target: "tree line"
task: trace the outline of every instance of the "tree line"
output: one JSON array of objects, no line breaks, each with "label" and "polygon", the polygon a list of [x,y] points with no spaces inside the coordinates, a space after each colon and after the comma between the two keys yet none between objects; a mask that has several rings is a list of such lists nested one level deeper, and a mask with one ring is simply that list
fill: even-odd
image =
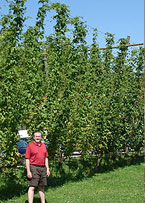
[{"label": "tree line", "polygon": [[[0,152],[5,151],[5,158],[1,157],[3,164],[13,165],[17,164],[18,156],[17,149],[18,133],[18,129],[27,129],[30,136],[35,130],[39,130],[50,142],[48,149],[51,158],[54,158],[62,143],[65,147],[64,152],[66,156],[70,156],[73,151],[79,150],[83,156],[95,150],[97,154],[102,155],[106,153],[112,152],[116,153],[122,150],[128,151],[130,149],[137,151],[141,150],[143,146],[143,107],[144,75],[143,70],[144,64],[143,60],[144,52],[143,48],[130,49],[126,46],[129,42],[128,39],[122,38],[116,42],[119,47],[117,51],[113,51],[112,47],[115,43],[114,34],[108,33],[105,34],[106,46],[106,50],[100,50],[97,41],[97,28],[94,28],[92,43],[87,45],[86,38],[88,31],[87,26],[80,17],[70,17],[70,11],[67,5],[58,3],[51,3],[47,0],[38,0],[39,7],[34,26],[24,26],[27,19],[25,15],[25,6],[26,0],[16,0],[9,2],[9,13],[0,17],[0,79],[1,83],[0,98],[0,127]],[[46,27],[44,22],[47,14],[53,10],[53,24],[54,31],[49,36],[45,34]]]}]

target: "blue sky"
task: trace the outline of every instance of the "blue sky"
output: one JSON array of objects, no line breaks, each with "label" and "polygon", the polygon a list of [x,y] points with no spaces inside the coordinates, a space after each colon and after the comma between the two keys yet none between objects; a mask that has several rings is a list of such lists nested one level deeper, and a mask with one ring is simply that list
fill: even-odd
[{"label": "blue sky", "polygon": [[[105,47],[105,33],[110,32],[111,34],[115,34],[115,41],[118,41],[120,37],[126,38],[129,34],[130,38],[130,43],[144,43],[144,0],[57,0],[51,0],[52,3],[58,2],[63,3],[69,6],[70,12],[71,17],[79,16],[83,17],[83,21],[86,21],[86,25],[88,26],[88,30],[89,32],[87,38],[86,38],[89,45],[92,41],[92,28],[98,28],[98,41],[99,47]],[[31,16],[33,20],[29,20],[29,25],[35,21],[35,17],[37,12],[38,6],[37,0],[27,0],[27,15]],[[0,7],[2,7],[1,13],[5,13],[7,11],[7,7],[5,1],[6,0],[0,0]],[[49,21],[50,19],[46,21],[46,30],[49,30]]]}]

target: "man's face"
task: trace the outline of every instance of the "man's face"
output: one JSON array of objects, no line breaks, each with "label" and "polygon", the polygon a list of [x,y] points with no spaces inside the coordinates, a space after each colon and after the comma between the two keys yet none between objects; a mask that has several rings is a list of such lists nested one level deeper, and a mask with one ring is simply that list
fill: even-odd
[{"label": "man's face", "polygon": [[34,137],[34,141],[37,143],[40,143],[42,138],[41,133],[37,132],[36,134],[35,132],[33,139]]}]

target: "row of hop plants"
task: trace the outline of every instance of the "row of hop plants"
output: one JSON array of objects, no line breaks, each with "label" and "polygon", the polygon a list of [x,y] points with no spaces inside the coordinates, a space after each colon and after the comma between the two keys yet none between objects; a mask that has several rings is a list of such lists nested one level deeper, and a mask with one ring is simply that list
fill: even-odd
[{"label": "row of hop plants", "polygon": [[[0,36],[0,79],[1,83],[0,98],[1,98],[0,105],[0,143],[1,147],[0,152],[5,151],[5,157],[1,157],[3,165],[16,165],[18,160],[17,146],[18,136],[18,129],[23,128],[28,130],[29,135],[38,130],[50,141],[48,149],[51,158],[53,159],[59,150],[61,144],[65,145],[65,155],[69,156],[76,150],[80,151],[83,156],[95,150],[99,156],[111,152],[115,153],[124,150],[133,149],[137,151],[141,150],[143,146],[143,63],[144,48],[130,49],[126,45],[130,42],[124,38],[119,39],[117,43],[119,47],[115,52],[112,48],[115,43],[113,34],[106,33],[106,49],[101,51],[97,42],[97,30],[95,27],[91,44],[87,45],[86,38],[88,30],[86,24],[78,17],[70,18],[70,11],[66,5],[58,3],[51,3],[47,0],[39,0],[40,7],[37,14],[35,26],[28,26],[26,30],[24,29],[27,18],[25,16],[25,6],[26,0],[15,0],[9,4],[9,13],[1,17],[0,21],[1,25]],[[45,36],[45,16],[53,10],[54,14],[52,17],[54,21],[54,32],[49,35]]]}]

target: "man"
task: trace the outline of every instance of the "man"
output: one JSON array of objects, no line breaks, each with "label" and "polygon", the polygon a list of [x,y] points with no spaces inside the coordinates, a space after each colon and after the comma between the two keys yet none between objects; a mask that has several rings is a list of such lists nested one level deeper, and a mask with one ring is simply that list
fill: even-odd
[{"label": "man", "polygon": [[35,132],[33,137],[34,141],[27,146],[25,157],[26,161],[26,165],[28,182],[29,187],[28,192],[28,201],[29,203],[33,203],[34,191],[37,186],[38,186],[39,195],[41,200],[41,203],[45,203],[45,197],[44,190],[44,186],[47,185],[47,176],[51,175],[50,174],[48,162],[48,153],[45,144],[41,142],[42,137],[40,132]]}]

